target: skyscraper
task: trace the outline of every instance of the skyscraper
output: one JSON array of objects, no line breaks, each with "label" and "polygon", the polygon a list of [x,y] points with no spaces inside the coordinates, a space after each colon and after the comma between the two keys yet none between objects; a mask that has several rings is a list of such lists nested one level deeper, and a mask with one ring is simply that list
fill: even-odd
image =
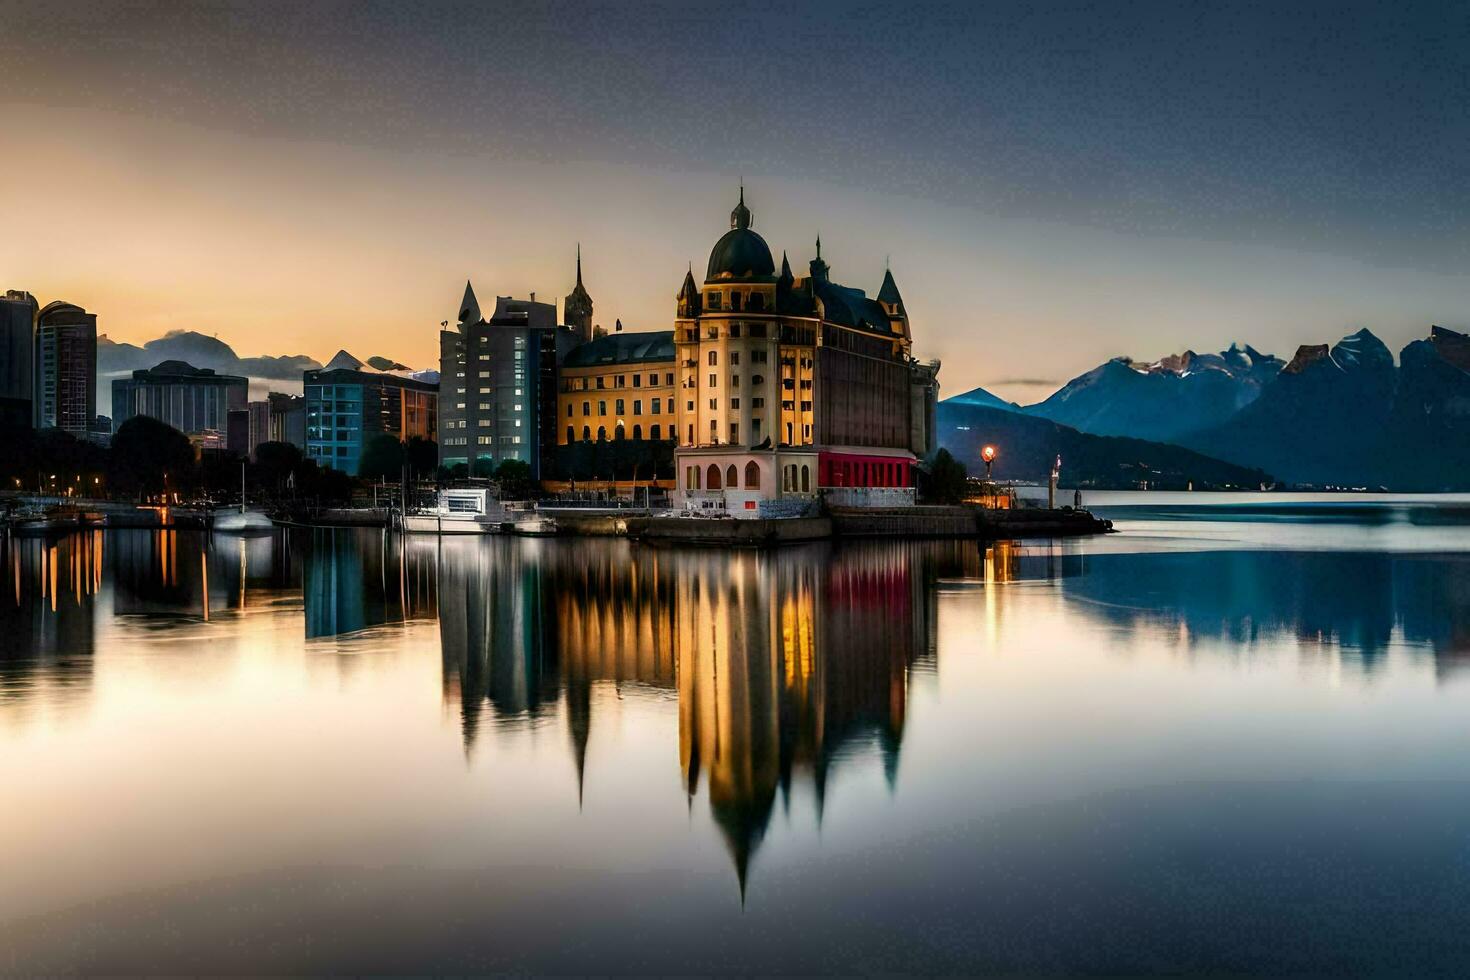
[{"label": "skyscraper", "polygon": [[487,322],[482,316],[472,289],[468,282],[457,328],[441,332],[440,391],[441,395],[440,462],[447,467],[459,465],[492,470],[507,459],[528,462],[534,479],[541,479],[542,461],[555,452],[558,361],[578,341],[575,332],[557,325],[555,304],[497,296],[495,311]]},{"label": "skyscraper", "polygon": [[0,428],[27,427],[33,425],[33,379],[35,367],[35,334],[38,311],[37,301],[28,292],[9,290],[0,301]]},{"label": "skyscraper", "polygon": [[80,437],[86,437],[93,428],[96,418],[96,316],[73,304],[55,300],[40,310],[37,320],[35,367],[33,389],[35,425],[39,428],[58,428]]}]

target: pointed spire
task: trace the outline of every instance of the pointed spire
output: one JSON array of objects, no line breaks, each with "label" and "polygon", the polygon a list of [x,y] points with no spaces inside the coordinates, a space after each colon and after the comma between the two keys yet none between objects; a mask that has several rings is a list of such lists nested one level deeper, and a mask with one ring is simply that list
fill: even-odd
[{"label": "pointed spire", "polygon": [[821,238],[819,232],[816,237],[815,248],[816,246],[816,258],[820,260],[821,258]]},{"label": "pointed spire", "polygon": [[576,285],[582,288],[582,268],[580,250],[580,242],[578,242],[576,248]]},{"label": "pointed spire", "polygon": [[479,322],[482,318],[482,314],[470,281],[467,278],[465,291],[460,306],[458,320],[459,324],[471,324]]},{"label": "pointed spire", "polygon": [[731,211],[731,229],[748,229],[752,223],[752,213],[744,202],[743,185],[743,179],[740,188],[739,201],[736,207]]},{"label": "pointed spire", "polygon": [[794,279],[790,266],[787,254],[783,249],[783,255],[780,278],[788,280]]}]

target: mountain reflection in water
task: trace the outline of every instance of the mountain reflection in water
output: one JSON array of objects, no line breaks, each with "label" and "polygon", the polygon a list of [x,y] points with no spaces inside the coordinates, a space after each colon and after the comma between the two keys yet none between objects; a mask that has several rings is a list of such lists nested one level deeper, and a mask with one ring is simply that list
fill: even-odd
[{"label": "mountain reflection in water", "polygon": [[[1226,970],[1273,965],[1305,972],[1462,964],[1465,863],[1457,819],[1470,803],[1461,775],[1470,655],[1470,554],[1321,547],[1345,525],[1320,524],[1309,550],[1259,549],[1224,521],[1207,536],[1127,534],[1067,543],[839,542],[756,552],[642,548],[623,540],[399,537],[374,530],[289,530],[256,539],[155,530],[90,532],[48,539],[0,539],[0,779],[12,804],[0,816],[0,965],[31,972],[460,972],[596,972],[614,963],[649,972],[1067,971],[1071,968]],[[1403,913],[1384,917],[1381,893],[1418,896]]]}]

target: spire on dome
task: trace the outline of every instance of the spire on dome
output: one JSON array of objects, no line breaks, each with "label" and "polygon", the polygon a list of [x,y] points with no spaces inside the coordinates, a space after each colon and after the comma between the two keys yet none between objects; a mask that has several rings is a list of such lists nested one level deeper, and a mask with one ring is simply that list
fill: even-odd
[{"label": "spire on dome", "polygon": [[458,317],[458,323],[463,325],[477,323],[482,319],[482,314],[471,284],[467,278],[465,291],[460,306]]},{"label": "spire on dome", "polygon": [[752,213],[745,204],[743,190],[743,180],[740,186],[739,202],[731,214],[731,229],[746,229],[750,227],[752,222]]},{"label": "spire on dome", "polygon": [[815,281],[824,282],[828,280],[829,266],[821,257],[821,240],[819,233],[816,239],[816,256],[809,264],[810,277]]}]

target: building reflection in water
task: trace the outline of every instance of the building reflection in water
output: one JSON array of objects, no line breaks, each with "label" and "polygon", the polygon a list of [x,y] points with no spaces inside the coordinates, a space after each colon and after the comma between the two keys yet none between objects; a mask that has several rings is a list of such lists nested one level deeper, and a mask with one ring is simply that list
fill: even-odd
[{"label": "building reflection in water", "polygon": [[3,590],[0,594],[0,705],[48,701],[66,706],[88,695],[92,687],[96,600],[103,583],[104,535],[98,530],[45,539],[0,537],[0,566],[5,569]]},{"label": "building reflection in water", "polygon": [[436,611],[435,542],[429,538],[388,534],[383,530],[316,528],[294,530],[292,542],[301,555],[300,579],[305,610],[304,621],[307,639],[346,634],[386,624],[433,617]]},{"label": "building reflection in water", "polygon": [[622,541],[528,542],[483,539],[444,541],[438,588],[445,699],[460,706],[466,751],[471,752],[487,711],[497,724],[531,724],[563,704],[580,782],[592,727],[593,689],[598,683],[635,684],[678,693],[680,765],[691,803],[704,785],[713,817],[726,838],[741,884],[780,795],[789,797],[794,779],[810,779],[820,811],[831,769],[838,759],[876,753],[891,781],[896,779],[911,673],[934,666],[934,578],[961,573],[976,551],[973,545],[812,546],[769,552],[713,552],[634,549]]}]

